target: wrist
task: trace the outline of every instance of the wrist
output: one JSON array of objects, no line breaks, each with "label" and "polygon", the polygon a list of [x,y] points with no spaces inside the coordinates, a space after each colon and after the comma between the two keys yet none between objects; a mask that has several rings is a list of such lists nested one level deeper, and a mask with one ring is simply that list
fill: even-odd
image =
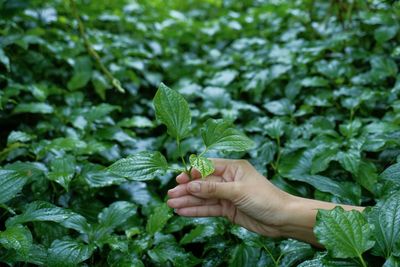
[{"label": "wrist", "polygon": [[319,208],[324,208],[322,204],[318,205],[315,200],[308,199],[290,195],[289,199],[285,207],[284,212],[284,219],[282,224],[279,229],[282,237],[288,238],[292,238],[302,240],[311,243],[315,245],[319,245],[314,235],[313,230],[316,220],[316,216]]}]

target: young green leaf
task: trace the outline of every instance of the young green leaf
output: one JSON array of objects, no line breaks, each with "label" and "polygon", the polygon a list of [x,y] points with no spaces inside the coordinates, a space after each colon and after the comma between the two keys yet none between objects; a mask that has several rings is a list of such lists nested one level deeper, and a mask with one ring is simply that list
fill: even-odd
[{"label": "young green leaf", "polygon": [[19,172],[10,170],[0,170],[0,203],[5,203],[16,196],[22,189],[26,182],[27,182],[28,178],[27,176],[22,176]]},{"label": "young green leaf", "polygon": [[165,85],[166,84],[161,83],[157,91],[153,101],[156,117],[159,121],[166,125],[167,129],[169,135],[176,139],[180,140],[188,134],[191,121],[191,116],[189,106],[185,99],[178,92],[171,89]]},{"label": "young green leaf", "polygon": [[371,224],[375,226],[373,232],[376,242],[373,252],[378,255],[388,258],[397,247],[396,242],[400,245],[400,192],[397,192],[390,197],[386,200],[379,203],[368,213],[368,219]]},{"label": "young green leaf", "polygon": [[198,156],[193,154],[189,157],[190,164],[193,168],[197,169],[201,174],[201,177],[204,178],[213,173],[215,169],[213,163],[208,159],[202,156]]},{"label": "young green leaf", "polygon": [[221,120],[208,119],[201,131],[202,138],[205,145],[208,150],[215,149],[230,151],[245,151],[250,149],[254,146],[254,142],[238,130],[234,129],[232,123],[228,121],[220,119]]},{"label": "young green leaf", "polygon": [[47,263],[48,266],[67,267],[77,266],[80,263],[90,258],[94,250],[94,245],[87,245],[77,241],[73,240],[55,240],[51,245],[48,252],[49,252]]},{"label": "young green leaf", "polygon": [[329,252],[335,257],[342,258],[350,258],[357,257],[363,262],[362,254],[369,249],[372,248],[375,242],[371,240],[372,234],[371,227],[367,222],[363,215],[359,212],[354,210],[350,211],[346,211],[341,207],[337,207],[332,210],[319,210],[317,216],[317,220],[314,231],[319,242],[326,247]]},{"label": "young green leaf", "polygon": [[107,168],[108,171],[131,180],[135,180],[139,181],[152,179],[161,172],[167,170],[168,164],[164,156],[159,152],[152,152],[144,151],[131,156],[119,160]]}]

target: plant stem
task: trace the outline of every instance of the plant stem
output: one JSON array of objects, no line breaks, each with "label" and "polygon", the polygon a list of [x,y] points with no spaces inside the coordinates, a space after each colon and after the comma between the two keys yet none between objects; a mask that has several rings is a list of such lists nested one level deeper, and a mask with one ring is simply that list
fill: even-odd
[{"label": "plant stem", "polygon": [[85,32],[85,28],[83,23],[81,19],[80,18],[76,5],[75,0],[70,0],[70,4],[73,16],[74,16],[77,21],[80,35],[90,56],[94,59],[103,73],[105,74],[112,84],[119,92],[124,93],[125,91],[123,87],[121,85],[119,80],[113,76],[113,75],[104,65],[101,61],[101,59],[97,52],[93,49],[92,45],[87,36]]},{"label": "plant stem", "polygon": [[2,208],[6,210],[8,212],[13,215],[16,215],[15,211],[11,208],[5,204],[0,204],[0,208]]},{"label": "plant stem", "polygon": [[358,256],[360,260],[361,264],[363,267],[367,267],[367,265],[364,260],[361,254],[358,255]]},{"label": "plant stem", "polygon": [[179,138],[176,138],[177,146],[178,153],[181,159],[183,166],[184,164],[185,172],[188,173],[188,168],[185,160],[183,155],[181,151],[180,141]]},{"label": "plant stem", "polygon": [[275,266],[276,267],[278,267],[279,263],[279,258],[280,258],[279,256],[278,260],[275,260],[274,256],[272,254],[268,248],[269,247],[266,247],[263,243],[262,246],[264,249],[268,254],[273,262]]}]

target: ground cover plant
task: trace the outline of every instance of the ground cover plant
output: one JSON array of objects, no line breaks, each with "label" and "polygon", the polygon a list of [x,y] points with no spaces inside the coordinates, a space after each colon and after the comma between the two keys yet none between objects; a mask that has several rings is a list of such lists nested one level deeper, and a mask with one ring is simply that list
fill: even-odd
[{"label": "ground cover plant", "polygon": [[[0,263],[12,266],[380,266],[400,266],[400,78],[398,66],[400,61],[400,7],[397,1],[265,1],[257,0],[235,1],[224,0],[78,1],[0,0]],[[245,158],[277,186],[295,195],[347,204],[370,206],[365,212],[345,212],[341,208],[319,212],[314,232],[326,249],[320,249],[292,239],[272,239],[259,236],[219,218],[186,218],[177,216],[165,205],[166,191],[175,185],[174,178],[178,170],[188,171],[193,166],[203,170],[203,177],[213,171],[206,157]],[[222,144],[216,139],[221,131],[238,138],[240,142]],[[166,113],[166,94],[173,95],[179,103]]]}]

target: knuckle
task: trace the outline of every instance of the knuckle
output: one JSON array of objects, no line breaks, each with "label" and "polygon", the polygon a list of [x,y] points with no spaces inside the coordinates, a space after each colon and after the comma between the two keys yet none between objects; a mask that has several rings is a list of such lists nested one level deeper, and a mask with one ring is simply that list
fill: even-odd
[{"label": "knuckle", "polygon": [[238,199],[243,191],[243,190],[242,186],[238,183],[232,183],[231,192],[232,200]]},{"label": "knuckle", "polygon": [[217,184],[214,182],[208,182],[207,185],[207,192],[211,194],[216,192],[217,188]]}]

